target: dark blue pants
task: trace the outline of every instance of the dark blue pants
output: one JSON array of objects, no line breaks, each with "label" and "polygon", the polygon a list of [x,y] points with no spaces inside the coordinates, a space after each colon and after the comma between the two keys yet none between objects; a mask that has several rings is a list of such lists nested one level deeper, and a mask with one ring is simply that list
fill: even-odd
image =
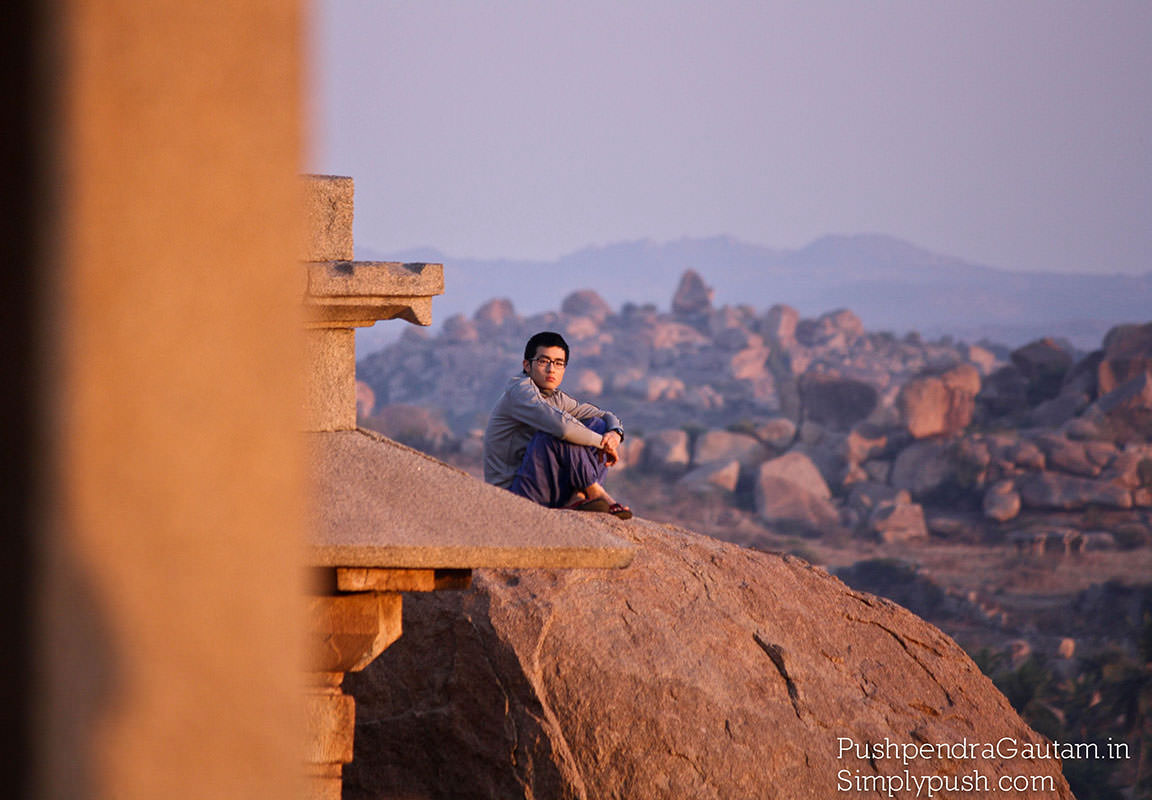
[{"label": "dark blue pants", "polygon": [[[509,489],[513,492],[542,505],[555,508],[564,505],[574,492],[603,480],[608,466],[599,459],[600,452],[597,448],[570,443],[543,432],[537,432],[529,442],[522,462]],[[593,431],[604,434],[606,425],[602,419],[594,418],[583,422]]]}]

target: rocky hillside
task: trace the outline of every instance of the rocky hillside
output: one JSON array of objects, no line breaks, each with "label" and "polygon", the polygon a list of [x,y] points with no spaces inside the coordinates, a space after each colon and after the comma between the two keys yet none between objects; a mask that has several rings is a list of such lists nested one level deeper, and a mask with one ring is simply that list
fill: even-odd
[{"label": "rocky hillside", "polygon": [[410,328],[399,342],[359,362],[362,422],[479,475],[480,431],[504,383],[519,368],[524,340],[541,329],[560,330],[574,346],[565,389],[617,412],[625,422],[624,464],[610,473],[609,489],[647,518],[679,524],[758,550],[795,553],[831,569],[852,587],[890,597],[949,633],[996,678],[1028,720],[1053,738],[1123,739],[1146,753],[1142,761],[1077,763],[1064,768],[1079,798],[1104,798],[1147,777],[1152,752],[1152,688],[1146,663],[1152,652],[1152,548],[1152,322],[1116,326],[1091,350],[1081,351],[1060,339],[1040,338],[1015,348],[866,330],[854,313],[841,309],[806,318],[791,307],[717,306],[707,282],[691,270],[683,275],[667,309],[629,305],[615,309],[589,289],[571,293],[558,311],[521,318],[508,300],[491,300],[469,316],[455,315],[434,335]]},{"label": "rocky hillside", "polygon": [[1072,798],[1051,743],[1028,728],[964,652],[940,631],[893,603],[855,590],[796,558],[767,554],[641,520],[614,522],[615,531],[638,545],[635,561],[624,570],[480,571],[471,591],[405,597],[405,635],[363,672],[348,674],[344,688],[356,698],[355,760],[345,770],[345,799],[392,798],[798,798],[931,796],[966,797]]},{"label": "rocky hillside", "polygon": [[485,417],[508,377],[518,371],[524,341],[537,330],[560,330],[573,347],[564,389],[614,411],[626,422],[624,469],[640,469],[675,479],[684,490],[729,496],[735,505],[751,500],[764,522],[816,534],[840,527],[888,541],[929,535],[922,504],[959,511],[979,509],[998,531],[1030,547],[1050,536],[1071,547],[1106,546],[1118,531],[1052,529],[1051,513],[1099,509],[1131,512],[1120,536],[1137,543],[1152,541],[1147,510],[1152,504],[1152,323],[1114,328],[1096,351],[1086,354],[1048,338],[1014,349],[865,331],[851,310],[836,310],[810,320],[789,307],[713,306],[711,289],[691,270],[682,277],[668,312],[629,305],[616,312],[596,293],[586,289],[567,296],[560,311],[521,319],[507,300],[490,301],[469,318],[454,316],[436,338],[409,331],[400,342],[359,362],[364,423],[431,452],[477,454]]}]

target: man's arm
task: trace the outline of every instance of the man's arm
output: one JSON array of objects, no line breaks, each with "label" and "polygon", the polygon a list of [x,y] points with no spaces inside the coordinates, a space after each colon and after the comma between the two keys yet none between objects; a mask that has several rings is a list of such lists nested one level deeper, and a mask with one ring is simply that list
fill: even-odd
[{"label": "man's arm", "polygon": [[602,436],[587,427],[565,408],[559,408],[547,403],[528,378],[512,385],[505,394],[502,412],[518,422],[570,442],[586,446],[601,447]]},{"label": "man's arm", "polygon": [[581,420],[593,418],[601,418],[605,423],[605,431],[610,432],[616,432],[621,442],[624,435],[622,423],[612,412],[604,410],[590,403],[578,402],[566,394],[561,392],[562,408],[577,419]]}]

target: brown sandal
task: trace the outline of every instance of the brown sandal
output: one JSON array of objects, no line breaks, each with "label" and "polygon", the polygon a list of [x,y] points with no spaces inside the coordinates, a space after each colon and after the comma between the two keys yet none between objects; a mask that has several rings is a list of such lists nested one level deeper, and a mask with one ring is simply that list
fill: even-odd
[{"label": "brown sandal", "polygon": [[616,502],[607,507],[607,512],[623,520],[631,519],[634,516],[632,510],[628,507]]},{"label": "brown sandal", "polygon": [[562,508],[565,510],[572,510],[594,512],[610,513],[612,508],[603,497],[597,497],[575,502]]}]

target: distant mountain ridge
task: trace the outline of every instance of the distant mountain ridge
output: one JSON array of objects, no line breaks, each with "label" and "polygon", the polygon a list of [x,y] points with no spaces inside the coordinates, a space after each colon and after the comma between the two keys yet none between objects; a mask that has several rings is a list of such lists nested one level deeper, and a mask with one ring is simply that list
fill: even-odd
[{"label": "distant mountain ridge", "polygon": [[[988,339],[1014,346],[1042,336],[1058,336],[1085,350],[1097,345],[1103,333],[1118,323],[1146,321],[1152,314],[1152,271],[1142,275],[1030,272],[999,269],[936,253],[894,237],[876,234],[826,235],[797,250],[777,249],[746,243],[729,236],[687,238],[661,243],[643,239],[584,248],[553,261],[456,258],[430,248],[390,252],[358,249],[358,259],[443,262],[447,293],[433,302],[437,323],[459,312],[469,317],[480,304],[494,297],[508,297],[521,315],[557,309],[566,295],[581,288],[594,288],[615,308],[629,302],[666,308],[684,269],[695,269],[715,290],[715,305],[747,304],[762,309],[780,302],[795,307],[801,314],[815,316],[836,308],[851,308],[869,329],[890,330],[899,334],[915,329],[926,337],[952,336],[970,341]],[[361,353],[370,352],[399,334],[388,325],[359,332]]]}]

